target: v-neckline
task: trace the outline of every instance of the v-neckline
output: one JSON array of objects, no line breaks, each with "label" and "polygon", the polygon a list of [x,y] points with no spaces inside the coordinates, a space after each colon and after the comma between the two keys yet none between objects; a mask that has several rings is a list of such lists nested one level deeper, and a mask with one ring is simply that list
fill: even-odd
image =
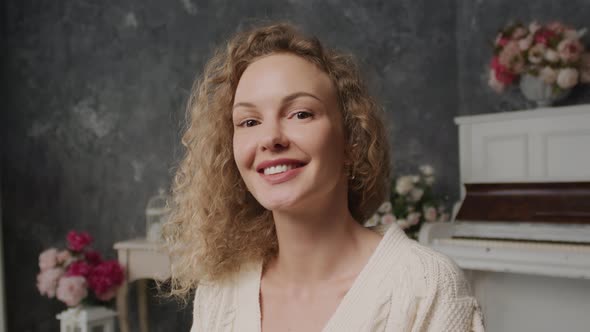
[{"label": "v-neckline", "polygon": [[[349,326],[342,326],[344,320],[349,322],[356,317],[360,317],[353,304],[377,296],[378,289],[377,285],[384,276],[386,271],[383,267],[384,260],[392,260],[391,253],[405,237],[405,233],[394,223],[386,232],[363,268],[357,276],[348,290],[323,328],[321,332],[340,331]],[[237,293],[238,299],[237,315],[235,325],[246,331],[261,332],[261,318],[260,291],[262,272],[262,262],[258,262],[253,265],[245,266],[239,281]]]}]

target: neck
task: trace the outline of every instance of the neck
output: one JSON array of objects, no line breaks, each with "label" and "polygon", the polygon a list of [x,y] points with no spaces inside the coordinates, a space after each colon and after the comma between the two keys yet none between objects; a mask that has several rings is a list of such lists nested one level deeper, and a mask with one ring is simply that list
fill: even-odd
[{"label": "neck", "polygon": [[278,256],[267,265],[267,270],[273,270],[273,274],[279,277],[283,283],[289,283],[293,285],[301,285],[324,281],[354,278],[366,263],[380,240],[380,236],[364,228],[351,216],[346,203],[327,203],[317,208],[302,212],[296,213],[273,211],[279,246]]}]

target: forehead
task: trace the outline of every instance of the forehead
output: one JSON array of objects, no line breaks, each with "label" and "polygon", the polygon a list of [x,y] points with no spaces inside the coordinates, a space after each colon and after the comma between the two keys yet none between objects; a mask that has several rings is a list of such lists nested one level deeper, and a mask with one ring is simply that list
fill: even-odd
[{"label": "forehead", "polygon": [[313,94],[327,102],[332,102],[335,98],[335,89],[329,76],[314,64],[303,58],[292,54],[273,54],[258,59],[249,65],[242,75],[238,84],[235,94],[234,102],[254,102],[275,100],[296,92],[305,92]]}]

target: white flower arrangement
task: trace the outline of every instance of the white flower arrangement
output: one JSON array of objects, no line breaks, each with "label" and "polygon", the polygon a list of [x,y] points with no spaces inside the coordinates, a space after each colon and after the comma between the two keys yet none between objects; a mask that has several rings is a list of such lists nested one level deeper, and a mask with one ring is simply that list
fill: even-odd
[{"label": "white flower arrangement", "polygon": [[450,215],[445,211],[445,207],[441,205],[432,192],[432,186],[435,181],[435,172],[433,167],[429,165],[419,166],[419,175],[403,175],[394,180],[392,184],[392,190],[390,200],[382,203],[375,214],[364,223],[365,227],[375,227],[381,225],[387,226],[396,223],[411,237],[416,237],[422,223],[425,222],[448,221]]}]

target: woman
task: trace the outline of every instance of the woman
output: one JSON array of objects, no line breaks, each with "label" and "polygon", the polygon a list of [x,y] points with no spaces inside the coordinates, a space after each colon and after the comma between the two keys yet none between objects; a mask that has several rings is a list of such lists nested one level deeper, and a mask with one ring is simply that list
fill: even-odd
[{"label": "woman", "polygon": [[350,57],[326,49],[314,38],[308,38],[289,25],[279,24],[260,28],[237,35],[207,65],[202,79],[195,86],[189,105],[190,123],[183,138],[187,153],[177,173],[174,189],[174,212],[165,231],[172,262],[172,294],[185,296],[195,288],[193,331],[468,331],[482,327],[479,312],[460,270],[448,259],[408,239],[397,226],[391,226],[383,236],[361,225],[385,198],[389,172],[387,139],[375,104],[368,94]]}]

